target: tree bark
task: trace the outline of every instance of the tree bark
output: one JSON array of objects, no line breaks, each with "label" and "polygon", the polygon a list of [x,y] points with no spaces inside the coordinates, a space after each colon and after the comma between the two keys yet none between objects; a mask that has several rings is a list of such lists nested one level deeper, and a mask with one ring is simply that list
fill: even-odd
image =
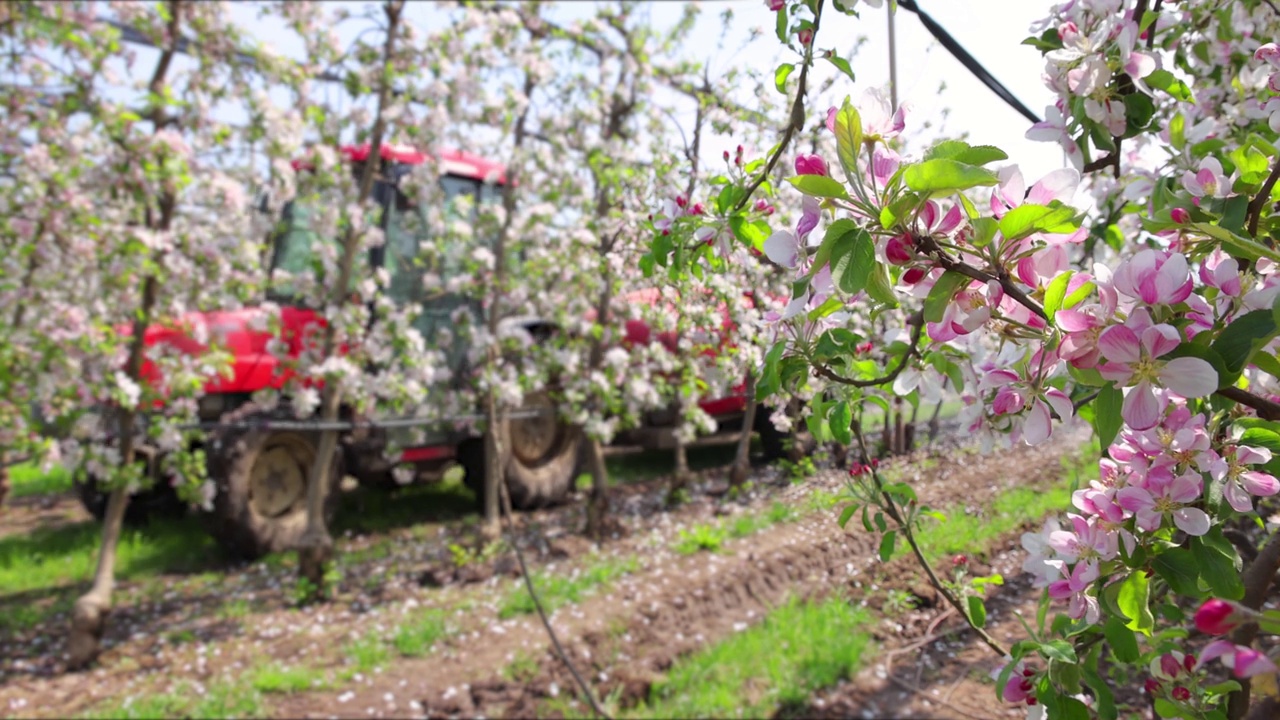
[{"label": "tree bark", "polygon": [[[68,640],[68,670],[83,669],[97,657],[106,620],[111,608],[116,552],[130,488],[118,485],[109,496],[98,560],[90,591],[78,599],[73,609]],[[145,350],[145,333],[158,300],[160,285],[156,274],[147,274],[143,282],[140,305],[133,321],[126,375],[135,382],[140,382]],[[180,36],[181,0],[169,0],[167,36],[172,45],[161,52],[148,87],[153,98],[160,98],[166,95],[166,77],[176,52],[175,45]],[[119,415],[120,468],[129,468],[135,462],[135,408],[125,408]],[[167,190],[156,199],[158,219],[149,205],[143,210],[147,229],[163,231],[170,229],[178,199]],[[148,118],[156,133],[168,123],[164,104],[152,108]],[[157,251],[151,259],[159,261],[163,255]]]},{"label": "tree bark", "polygon": [[9,455],[6,453],[0,453],[0,513],[5,507],[5,502],[10,492],[11,480],[10,482]]},{"label": "tree bark", "polygon": [[729,478],[732,486],[741,486],[746,480],[750,471],[749,460],[750,448],[757,408],[756,391],[756,381],[754,372],[749,372],[746,379],[744,391],[746,399],[746,405],[743,420],[742,434],[738,440],[734,462],[730,469]]},{"label": "tree bark", "polygon": [[587,448],[589,465],[593,480],[588,502],[585,534],[593,539],[599,540],[603,539],[609,508],[607,492],[608,475],[604,457],[602,442],[593,438],[588,441]]},{"label": "tree bark", "polygon": [[[327,595],[326,579],[333,552],[333,542],[327,529],[324,514],[325,499],[333,483],[330,474],[338,444],[338,430],[321,431],[316,454],[308,476],[306,527],[298,542],[299,577],[309,582],[307,602]],[[358,202],[362,205],[370,196],[381,160],[381,150],[386,127],[384,112],[390,97],[390,81],[385,71],[380,78],[376,112],[370,138],[370,151],[360,174]],[[349,292],[356,254],[359,249],[360,239],[352,228],[347,230],[344,239],[337,282],[331,289],[331,304],[340,305],[349,301]],[[391,0],[384,5],[387,24],[382,60],[383,68],[389,66],[396,45],[403,0]],[[336,382],[326,382],[321,394],[321,420],[331,422],[338,420],[341,403],[341,389]],[[336,329],[332,322],[324,327],[323,357],[331,357],[337,346]]]},{"label": "tree bark", "polygon": [[106,620],[111,608],[116,552],[124,515],[130,497],[126,488],[118,488],[110,494],[103,524],[102,542],[91,590],[78,599],[73,608],[71,632],[68,641],[68,670],[76,670],[84,668],[96,658],[99,652],[99,644],[106,627]]}]

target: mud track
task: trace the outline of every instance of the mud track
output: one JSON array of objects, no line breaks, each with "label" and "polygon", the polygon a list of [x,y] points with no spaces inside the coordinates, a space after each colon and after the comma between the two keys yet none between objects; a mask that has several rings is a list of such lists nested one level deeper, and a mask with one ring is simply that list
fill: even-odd
[{"label": "mud track", "polygon": [[[868,594],[868,586],[883,568],[876,556],[878,538],[863,532],[856,520],[844,531],[837,524],[838,506],[726,544],[721,552],[679,556],[662,545],[660,528],[610,544],[609,552],[643,558],[642,570],[616,581],[610,590],[552,614],[552,624],[579,670],[589,678],[599,698],[614,695],[624,708],[646,698],[652,683],[680,657],[755,624],[771,609],[789,598],[816,598],[844,588],[855,598]],[[333,693],[309,693],[282,698],[273,709],[280,717],[395,716],[408,712],[435,717],[482,715],[520,717],[547,715],[546,699],[574,692],[572,678],[554,656],[541,625],[529,617],[488,623],[452,640],[447,651],[419,660],[397,661],[383,673],[345,691],[335,700]],[[928,471],[899,465],[899,478],[912,481],[922,501],[934,507],[964,507],[967,513],[983,515],[985,499],[1014,486],[1047,487],[1062,477],[1060,457],[1078,448],[1085,435],[1060,433],[1053,441],[1037,448],[1019,447],[986,455],[960,450],[938,458]],[[829,492],[843,488],[844,475],[829,470],[781,496],[784,502],[800,503],[818,487]],[[505,677],[502,670],[518,657],[537,659],[539,670],[533,676]],[[912,580],[920,575],[902,563],[898,581],[926,596],[931,592]]]}]

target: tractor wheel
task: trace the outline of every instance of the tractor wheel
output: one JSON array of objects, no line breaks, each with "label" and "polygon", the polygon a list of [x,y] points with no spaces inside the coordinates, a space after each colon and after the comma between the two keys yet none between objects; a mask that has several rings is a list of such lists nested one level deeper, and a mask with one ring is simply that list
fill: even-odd
[{"label": "tractor wheel", "polygon": [[[130,497],[124,516],[124,525],[134,527],[143,526],[155,519],[180,517],[186,509],[174,490],[168,484],[158,483],[148,489],[137,493]],[[73,482],[75,491],[86,511],[100,522],[105,517],[109,494],[101,489],[97,482],[91,481],[86,482],[78,479]]]},{"label": "tractor wheel", "polygon": [[[504,473],[513,508],[522,510],[545,507],[562,501],[572,488],[577,467],[582,437],[581,431],[564,423],[553,414],[508,420],[500,430],[500,440],[508,455]],[[467,440],[459,449],[458,458],[466,472],[466,484],[474,492],[481,507],[484,503],[484,439]],[[529,395],[522,409],[553,408],[551,400],[543,394]]]},{"label": "tractor wheel", "polygon": [[[218,487],[209,517],[209,531],[232,556],[247,560],[294,547],[306,528],[307,480],[317,453],[317,434],[286,431],[227,429],[214,437],[206,449],[211,477]],[[325,522],[331,521],[338,506],[342,478],[340,452],[336,452],[329,473],[330,485],[324,501]]]}]

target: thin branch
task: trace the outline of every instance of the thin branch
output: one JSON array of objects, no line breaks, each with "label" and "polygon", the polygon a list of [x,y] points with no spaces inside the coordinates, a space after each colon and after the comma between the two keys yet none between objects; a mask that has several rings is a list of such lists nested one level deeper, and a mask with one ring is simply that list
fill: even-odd
[{"label": "thin branch", "polygon": [[983,282],[997,281],[1006,294],[1044,320],[1049,320],[1044,308],[1034,301],[1003,272],[996,276],[950,257],[930,236],[914,236],[917,246],[922,250],[935,256],[942,267]]},{"label": "thin branch", "polygon": [[522,552],[517,541],[512,524],[513,511],[505,478],[499,485],[503,509],[503,515],[512,547],[515,552],[527,590],[544,627],[561,662],[567,668],[597,716],[607,720],[611,717],[601,706],[589,686],[569,658],[549,621],[542,603],[535,589]]},{"label": "thin branch", "polygon": [[[1242,575],[1245,592],[1241,605],[1253,610],[1259,610],[1269,594],[1273,579],[1280,566],[1280,535],[1272,535],[1255,560],[1249,563]],[[1240,680],[1241,689],[1231,693],[1228,705],[1228,718],[1238,720],[1249,712],[1251,684],[1249,678]],[[1259,632],[1258,623],[1248,623],[1236,628],[1231,637],[1231,641],[1237,645],[1250,646],[1256,638]]]},{"label": "thin branch", "polygon": [[805,117],[804,102],[809,67],[813,64],[813,51],[822,15],[823,0],[818,0],[815,10],[815,17],[813,23],[813,38],[807,47],[798,82],[796,98],[793,103],[788,124],[778,145],[764,167],[736,204],[734,212],[742,210],[750,200],[753,194],[773,171],[795,134],[803,128]]},{"label": "thin branch", "polygon": [[861,428],[854,424],[853,431],[860,449],[862,463],[871,467],[871,476],[878,492],[885,504],[885,510],[896,523],[920,565],[924,570],[932,587],[938,591],[979,636],[985,644],[1001,657],[1008,655],[1007,650],[983,629],[974,625],[959,599],[942,584],[924,555],[909,525],[904,519],[892,497],[885,491],[883,481],[878,471],[871,463]]},{"label": "thin branch", "polygon": [[1217,394],[1254,410],[1260,418],[1273,421],[1280,421],[1280,404],[1236,387],[1218,389]]},{"label": "thin branch", "polygon": [[1264,208],[1270,198],[1273,189],[1280,176],[1280,160],[1277,160],[1270,174],[1264,182],[1258,193],[1251,201],[1247,207],[1247,215],[1248,219],[1247,228],[1250,236],[1256,239],[1261,215]]},{"label": "thin branch", "polygon": [[882,377],[869,380],[855,380],[841,376],[826,365],[815,363],[813,367],[819,376],[847,386],[863,388],[868,387],[877,387],[893,382],[902,372],[912,356],[916,354],[924,325],[923,317],[920,311],[908,318],[908,324],[914,325],[908,350],[903,354],[899,363],[888,373]]},{"label": "thin branch", "polygon": [[[1148,31],[1147,46],[1148,50],[1150,51],[1154,49],[1154,45],[1156,32],[1156,27],[1159,21],[1157,16],[1157,20],[1153,22]],[[1155,0],[1152,12],[1158,16],[1161,10],[1163,0]]]}]

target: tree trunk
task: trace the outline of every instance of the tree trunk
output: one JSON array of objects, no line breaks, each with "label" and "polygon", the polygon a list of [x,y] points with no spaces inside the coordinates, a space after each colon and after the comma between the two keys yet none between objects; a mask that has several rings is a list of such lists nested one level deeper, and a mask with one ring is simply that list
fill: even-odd
[{"label": "tree trunk", "polygon": [[590,471],[592,476],[592,485],[587,508],[587,515],[585,533],[588,537],[598,540],[603,539],[605,532],[605,524],[609,508],[607,492],[608,475],[604,457],[602,443],[598,440],[593,438],[587,443],[587,448]]},{"label": "tree trunk", "polygon": [[[298,544],[299,577],[310,583],[305,602],[327,596],[326,578],[333,553],[333,544],[324,519],[325,498],[333,482],[329,475],[338,443],[338,430],[326,430],[321,432],[314,463],[308,476],[306,526]],[[363,204],[371,195],[379,165],[386,122],[383,114],[390,97],[390,83],[384,72],[380,80],[375,116],[370,139],[370,152],[360,174],[358,189],[358,203]],[[330,299],[333,305],[340,306],[350,301],[350,289],[356,254],[359,250],[360,240],[354,229],[348,229],[343,239],[342,254],[339,261],[337,283],[331,287]],[[391,0],[384,5],[384,12],[388,20],[382,58],[384,67],[389,66],[395,47],[403,1]],[[334,380],[324,385],[321,402],[321,420],[330,422],[338,420],[341,401],[341,389]],[[331,321],[324,328],[323,357],[331,357],[337,348],[336,328]],[[383,230],[387,218],[383,216]]]},{"label": "tree trunk", "polygon": [[5,508],[5,502],[10,491],[10,482],[9,455],[6,453],[0,453],[0,512]]},{"label": "tree trunk", "polygon": [[[498,432],[501,421],[493,391],[489,389],[485,396],[485,412],[487,429],[484,435],[484,497],[482,534],[487,538],[495,539],[501,534],[500,517],[500,494],[503,481],[502,445],[499,441]],[[490,367],[494,366],[497,360],[491,360]]]},{"label": "tree trunk", "polygon": [[893,437],[894,443],[892,453],[894,455],[901,455],[905,453],[906,449],[905,422],[905,414],[903,410],[901,398],[895,398],[894,405],[894,422]]},{"label": "tree trunk", "polygon": [[750,448],[757,408],[755,374],[752,372],[747,375],[744,391],[746,399],[746,406],[743,419],[742,433],[738,441],[735,458],[729,474],[730,483],[734,486],[740,486],[745,482],[749,474],[749,460]]},{"label": "tree trunk", "polygon": [[[328,568],[333,555],[333,542],[326,525],[324,509],[328,492],[334,481],[329,477],[338,443],[338,431],[326,430],[321,433],[313,465],[308,475],[306,528],[298,541],[299,576],[309,583],[306,601],[313,601],[327,596],[329,591],[326,579]],[[321,420],[331,422],[337,420],[341,397],[340,392],[333,383],[325,385],[322,395]]]},{"label": "tree trunk", "polygon": [[73,610],[70,636],[68,642],[68,670],[80,670],[95,659],[99,651],[99,642],[105,629],[105,622],[111,608],[116,552],[124,515],[129,499],[129,494],[125,488],[118,488],[110,494],[103,524],[102,543],[92,585],[90,591],[78,599]]}]

